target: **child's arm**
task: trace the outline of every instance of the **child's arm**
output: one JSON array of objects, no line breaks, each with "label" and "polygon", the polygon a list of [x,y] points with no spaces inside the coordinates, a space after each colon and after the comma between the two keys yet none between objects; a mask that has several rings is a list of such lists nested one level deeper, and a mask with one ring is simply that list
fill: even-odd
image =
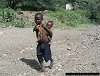
[{"label": "child's arm", "polygon": [[33,33],[35,30],[36,34],[37,40],[38,38],[38,30],[39,32],[38,28],[39,30],[38,25],[35,25],[34,30],[33,28]]},{"label": "child's arm", "polygon": [[33,27],[33,32],[39,30],[39,25],[35,25],[34,29]]},{"label": "child's arm", "polygon": [[34,29],[33,27],[33,32],[36,31],[37,27],[37,25],[35,25]]}]

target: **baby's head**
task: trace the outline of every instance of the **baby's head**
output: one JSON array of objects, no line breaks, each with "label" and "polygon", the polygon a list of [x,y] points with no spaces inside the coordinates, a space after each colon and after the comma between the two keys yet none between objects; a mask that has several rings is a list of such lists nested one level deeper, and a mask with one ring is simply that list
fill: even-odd
[{"label": "baby's head", "polygon": [[50,30],[53,26],[53,21],[48,21],[46,25]]}]

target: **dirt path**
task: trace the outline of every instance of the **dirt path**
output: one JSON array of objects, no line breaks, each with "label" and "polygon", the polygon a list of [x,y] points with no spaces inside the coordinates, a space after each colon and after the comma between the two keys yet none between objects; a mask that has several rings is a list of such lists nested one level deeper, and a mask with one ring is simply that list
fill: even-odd
[{"label": "dirt path", "polygon": [[[38,64],[36,56],[36,44],[37,46],[36,40],[35,33],[32,32],[32,28],[22,28],[24,29],[18,28],[0,28],[0,76],[65,76],[65,73],[70,72],[100,72],[100,27],[99,25],[97,26],[85,26],[73,29],[64,30],[60,29],[54,29],[53,32],[54,33],[53,36],[52,47],[51,45],[54,61],[54,66],[52,70],[47,68],[46,69],[46,73],[39,73],[38,70]],[[47,66],[49,63],[49,62],[44,64]]]}]

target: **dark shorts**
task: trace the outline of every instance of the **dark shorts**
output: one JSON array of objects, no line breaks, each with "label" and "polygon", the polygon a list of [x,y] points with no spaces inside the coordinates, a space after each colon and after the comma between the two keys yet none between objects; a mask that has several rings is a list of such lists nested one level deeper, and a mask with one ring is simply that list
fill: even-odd
[{"label": "dark shorts", "polygon": [[45,60],[47,62],[49,62],[47,61],[51,59],[51,53],[50,44],[47,42],[44,43],[38,43],[37,48],[37,56],[39,63],[43,62]]}]

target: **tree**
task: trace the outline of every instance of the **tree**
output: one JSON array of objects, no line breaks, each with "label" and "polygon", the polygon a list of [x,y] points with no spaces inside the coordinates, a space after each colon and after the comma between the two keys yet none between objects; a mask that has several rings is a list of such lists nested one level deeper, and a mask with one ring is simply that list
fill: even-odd
[{"label": "tree", "polygon": [[22,2],[22,0],[7,0],[7,7],[9,7],[13,9],[15,8],[17,4]]},{"label": "tree", "polygon": [[7,1],[5,0],[0,0],[0,8],[3,8],[7,6]]},{"label": "tree", "polygon": [[88,18],[92,19],[96,19],[97,13],[99,13],[99,9],[100,11],[99,7],[100,3],[99,4],[100,0],[76,0],[77,4],[78,2],[79,8],[88,10],[89,12],[90,10],[90,17]]}]

